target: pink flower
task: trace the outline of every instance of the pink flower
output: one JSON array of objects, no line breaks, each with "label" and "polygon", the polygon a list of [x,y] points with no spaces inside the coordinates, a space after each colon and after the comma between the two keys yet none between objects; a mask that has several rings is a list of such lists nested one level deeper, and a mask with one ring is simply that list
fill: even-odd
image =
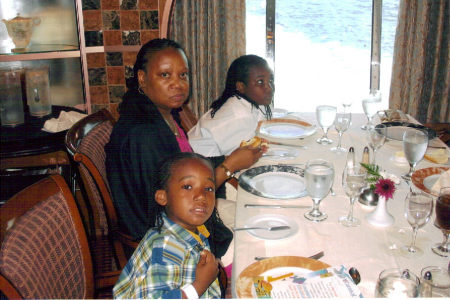
[{"label": "pink flower", "polygon": [[375,185],[375,193],[381,196],[385,197],[386,200],[393,198],[394,193],[396,189],[395,186],[394,182],[390,179],[386,179],[380,178]]}]

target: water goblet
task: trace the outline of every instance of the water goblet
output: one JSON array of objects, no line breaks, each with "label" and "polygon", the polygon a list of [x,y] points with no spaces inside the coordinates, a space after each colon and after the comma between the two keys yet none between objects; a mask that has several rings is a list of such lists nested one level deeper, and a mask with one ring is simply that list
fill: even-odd
[{"label": "water goblet", "polygon": [[324,134],[321,138],[317,139],[317,143],[324,145],[331,144],[333,141],[327,137],[327,133],[329,129],[333,124],[335,120],[337,108],[333,106],[323,105],[321,105],[316,107],[316,117],[319,124],[324,132]]},{"label": "water goblet", "polygon": [[316,160],[309,161],[306,166],[305,171],[306,188],[309,196],[313,199],[313,206],[312,210],[304,214],[305,218],[312,221],[317,221],[317,222],[325,220],[328,217],[327,214],[320,211],[319,207],[321,200],[327,196],[333,184],[334,178],[334,168],[332,164],[324,160],[320,159],[314,159]]},{"label": "water goblet", "polygon": [[358,198],[366,184],[365,180],[366,176],[366,172],[364,168],[357,166],[349,168],[345,168],[343,173],[342,184],[344,189],[346,193],[350,198],[350,209],[348,215],[339,218],[339,223],[347,227],[354,227],[360,225],[360,220],[359,220],[353,216],[353,208],[355,200]]},{"label": "water goblet", "polygon": [[351,113],[347,113],[343,112],[345,113],[337,113],[334,125],[335,125],[335,128],[338,132],[339,136],[338,145],[335,147],[331,148],[331,151],[334,152],[339,153],[343,153],[347,152],[347,149],[341,146],[341,141],[343,133],[349,128],[351,121]]},{"label": "water goblet", "polygon": [[403,135],[403,149],[406,158],[410,165],[410,169],[408,173],[401,177],[408,182],[409,182],[417,164],[423,157],[427,149],[428,143],[428,134],[422,131],[410,128],[405,131]]},{"label": "water goblet", "polygon": [[375,291],[375,298],[408,298],[419,297],[419,291],[420,283],[419,278],[407,269],[386,269],[380,273],[376,286]]},{"label": "water goblet", "polygon": [[409,258],[412,257],[417,257],[423,254],[423,251],[415,245],[416,238],[418,229],[424,226],[429,220],[431,215],[433,204],[433,198],[421,192],[409,192],[406,197],[405,201],[404,210],[404,214],[408,223],[412,226],[413,230],[412,241],[409,246],[406,245],[400,248],[400,251],[402,255]]},{"label": "water goblet", "polygon": [[435,209],[436,213],[435,226],[439,228],[443,233],[443,239],[442,243],[439,243],[432,247],[433,252],[441,256],[446,257],[450,256],[450,245],[449,241],[450,231],[450,187],[443,187],[440,191],[439,197],[437,198],[436,203]]},{"label": "water goblet", "polygon": [[368,119],[368,123],[362,126],[361,125],[361,129],[366,130],[373,128],[372,119],[376,114],[379,109],[379,107],[381,104],[381,92],[377,90],[378,91],[371,92],[368,97],[362,100],[362,104],[364,113]]},{"label": "water goblet", "polygon": [[375,164],[376,160],[376,154],[378,149],[385,143],[387,131],[387,127],[383,124],[379,124],[375,127],[369,128],[367,131],[367,138],[370,146],[373,152],[372,160],[371,164]]},{"label": "water goblet", "polygon": [[434,297],[449,298],[450,296],[450,273],[447,269],[436,266],[429,266],[422,269],[421,274],[421,281],[420,296],[426,298],[436,298]]}]

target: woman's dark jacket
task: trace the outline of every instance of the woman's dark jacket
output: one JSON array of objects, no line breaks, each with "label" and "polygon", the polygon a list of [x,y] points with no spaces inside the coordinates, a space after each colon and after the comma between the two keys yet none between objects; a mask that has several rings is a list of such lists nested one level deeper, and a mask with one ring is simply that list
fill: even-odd
[{"label": "woman's dark jacket", "polygon": [[[109,143],[105,146],[107,175],[113,199],[119,218],[120,226],[135,238],[140,240],[145,234],[149,228],[154,227],[156,218],[154,210],[157,204],[154,197],[156,191],[157,171],[161,162],[172,154],[180,152],[176,138],[153,103],[145,96],[133,91],[128,91],[120,109],[120,117],[112,132]],[[210,240],[211,248],[216,257],[221,257],[225,253],[232,238],[232,233],[221,222],[210,218],[205,225],[211,233]],[[223,161],[224,157],[210,158],[215,166]],[[224,196],[224,187],[217,191],[216,196]],[[177,112],[174,119],[179,120]]]}]

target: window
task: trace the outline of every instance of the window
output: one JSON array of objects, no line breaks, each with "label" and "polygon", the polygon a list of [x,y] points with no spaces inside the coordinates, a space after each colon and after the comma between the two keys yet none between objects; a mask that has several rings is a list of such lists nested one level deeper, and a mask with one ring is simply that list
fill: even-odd
[{"label": "window", "polygon": [[[275,63],[274,67],[276,88],[274,102],[274,106],[292,111],[314,111],[317,104],[327,104],[339,106],[344,102],[353,101],[352,112],[362,112],[361,100],[369,93],[371,77],[371,65],[377,66],[377,62],[371,62],[372,28],[372,6],[381,5],[381,0],[298,0],[282,1],[268,0],[268,4],[275,3]],[[394,40],[397,22],[398,0],[382,0],[382,16],[380,80],[379,87],[382,93],[383,108],[387,108],[391,75]],[[266,0],[246,0],[247,16],[247,52],[266,57]],[[373,29],[379,30],[375,20]]]}]

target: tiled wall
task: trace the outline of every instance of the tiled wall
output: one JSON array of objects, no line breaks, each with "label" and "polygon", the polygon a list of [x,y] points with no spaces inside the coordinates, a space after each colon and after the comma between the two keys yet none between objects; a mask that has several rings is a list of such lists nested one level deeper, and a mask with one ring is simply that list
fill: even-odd
[{"label": "tiled wall", "polygon": [[[152,39],[159,37],[160,19],[164,6],[165,0],[82,0],[84,31],[86,47],[105,46],[113,46],[120,49],[120,46],[139,46]],[[137,52],[128,50],[123,47],[121,51],[111,52],[87,53],[87,61],[89,81],[92,113],[106,107],[115,114],[122,97],[126,90],[126,81],[132,74],[132,70]]]}]

